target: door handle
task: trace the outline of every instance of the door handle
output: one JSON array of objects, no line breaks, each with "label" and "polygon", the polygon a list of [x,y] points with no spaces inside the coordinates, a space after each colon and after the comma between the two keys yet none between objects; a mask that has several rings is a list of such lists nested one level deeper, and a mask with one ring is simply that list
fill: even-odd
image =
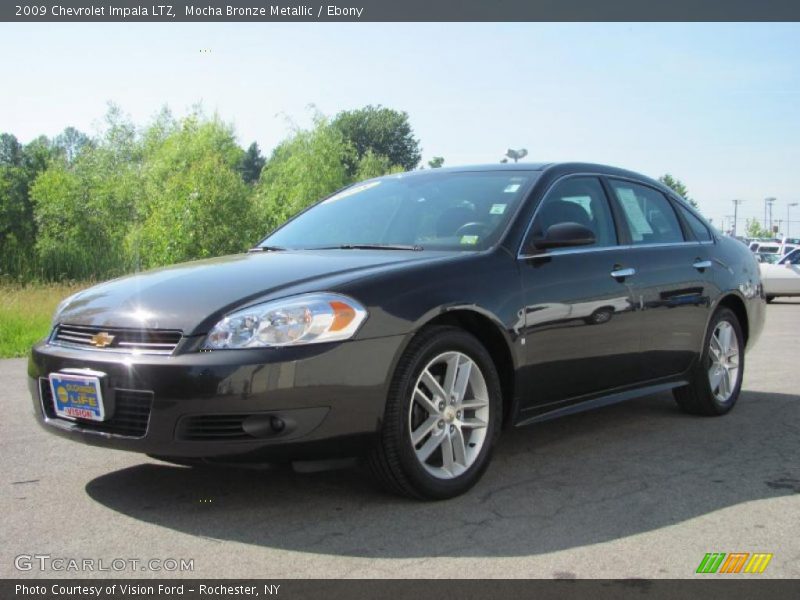
[{"label": "door handle", "polygon": [[696,260],[693,264],[692,266],[696,269],[701,270],[712,267],[712,262],[709,260]]},{"label": "door handle", "polygon": [[617,268],[619,269],[612,270],[610,274],[612,278],[618,279],[622,279],[633,276],[636,272],[634,268]]}]

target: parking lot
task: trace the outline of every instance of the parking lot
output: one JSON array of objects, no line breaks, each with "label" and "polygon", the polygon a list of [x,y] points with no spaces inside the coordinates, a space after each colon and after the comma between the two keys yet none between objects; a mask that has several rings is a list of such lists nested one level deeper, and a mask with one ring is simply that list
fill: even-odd
[{"label": "parking lot", "polygon": [[193,469],[163,464],[143,456],[79,445],[44,433],[33,420],[25,379],[25,360],[0,360],[4,394],[0,441],[3,479],[0,572],[1,577],[92,576],[92,572],[17,571],[14,557],[35,554],[81,559],[193,560],[193,572],[132,571],[106,572],[102,576],[149,577],[512,577],[691,577],[706,552],[766,552],[775,555],[762,577],[800,577],[800,372],[797,355],[800,327],[800,300],[778,299],[768,307],[766,329],[757,346],[748,354],[742,397],[731,415],[716,419],[685,416],[667,393],[505,433],[487,475],[468,495],[446,502],[417,504],[376,491],[364,473],[356,469],[298,474],[288,470]]}]

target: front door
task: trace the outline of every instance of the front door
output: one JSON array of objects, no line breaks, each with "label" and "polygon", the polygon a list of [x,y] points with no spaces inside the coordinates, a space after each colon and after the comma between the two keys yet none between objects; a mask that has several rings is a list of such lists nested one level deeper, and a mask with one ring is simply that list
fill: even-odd
[{"label": "front door", "polygon": [[[635,269],[626,250],[619,245],[615,225],[603,187],[596,177],[575,176],[560,180],[548,193],[538,208],[521,253],[520,265],[526,305],[519,315],[518,326],[526,344],[526,364],[522,381],[523,412],[553,409],[601,392],[640,381],[640,360],[639,355],[640,329],[639,314],[633,301],[632,284],[635,278]],[[577,223],[591,229],[596,241],[592,245],[537,251],[535,243],[552,225],[566,222]]]}]

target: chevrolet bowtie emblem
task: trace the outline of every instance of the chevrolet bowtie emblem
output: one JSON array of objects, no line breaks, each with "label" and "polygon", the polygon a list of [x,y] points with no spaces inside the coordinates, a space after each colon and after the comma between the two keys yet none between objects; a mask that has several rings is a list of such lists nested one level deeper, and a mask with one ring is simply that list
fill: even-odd
[{"label": "chevrolet bowtie emblem", "polygon": [[111,335],[106,332],[101,332],[91,337],[90,342],[92,345],[99,348],[103,348],[111,345],[116,336]]}]

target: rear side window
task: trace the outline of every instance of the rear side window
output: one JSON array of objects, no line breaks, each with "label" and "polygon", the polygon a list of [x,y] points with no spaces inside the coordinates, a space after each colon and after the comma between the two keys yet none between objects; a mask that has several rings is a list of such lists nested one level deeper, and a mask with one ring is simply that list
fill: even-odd
[{"label": "rear side window", "polygon": [[708,229],[701,220],[687,209],[682,206],[678,205],[678,209],[691,230],[698,241],[711,241],[712,237]]},{"label": "rear side window", "polygon": [[634,244],[675,243],[684,241],[683,234],[677,217],[670,203],[664,195],[651,188],[630,182],[611,179],[609,181],[624,215]]}]

